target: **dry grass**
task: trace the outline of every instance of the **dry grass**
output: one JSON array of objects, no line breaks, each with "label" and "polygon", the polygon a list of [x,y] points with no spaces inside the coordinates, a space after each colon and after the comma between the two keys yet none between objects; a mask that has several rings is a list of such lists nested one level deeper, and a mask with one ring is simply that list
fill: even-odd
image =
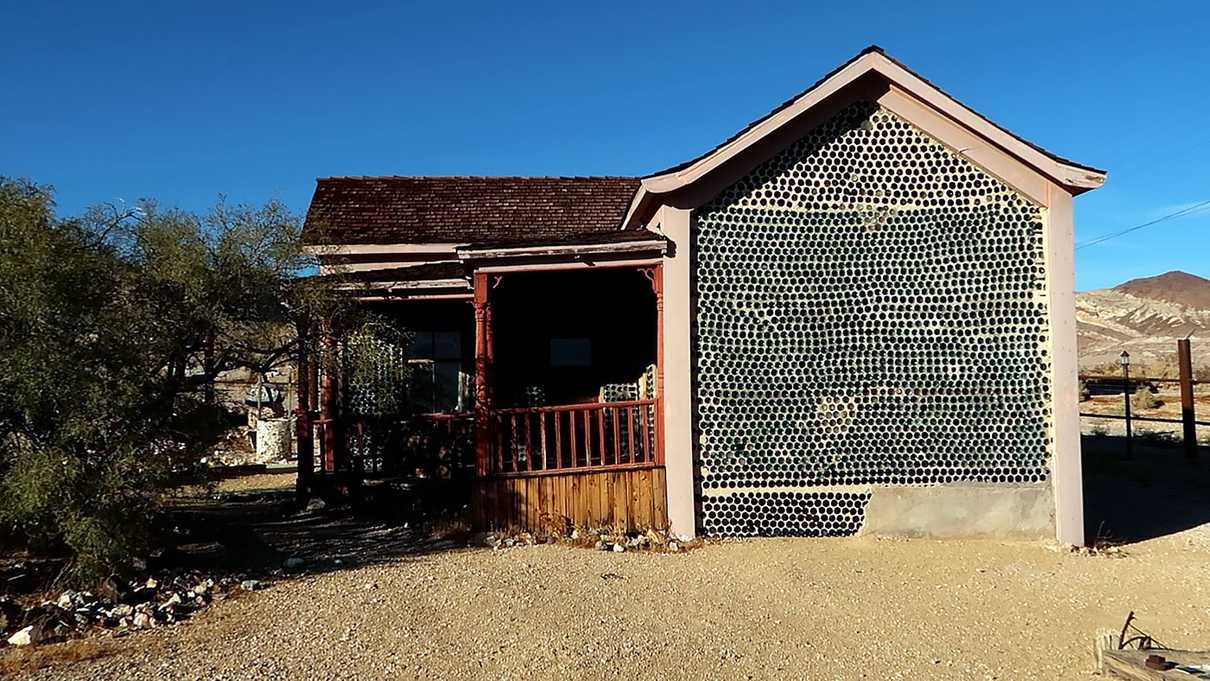
[{"label": "dry grass", "polygon": [[119,650],[115,641],[94,639],[83,639],[52,644],[11,649],[0,657],[0,678],[23,678],[40,669],[67,666],[77,663],[101,659],[115,654]]}]

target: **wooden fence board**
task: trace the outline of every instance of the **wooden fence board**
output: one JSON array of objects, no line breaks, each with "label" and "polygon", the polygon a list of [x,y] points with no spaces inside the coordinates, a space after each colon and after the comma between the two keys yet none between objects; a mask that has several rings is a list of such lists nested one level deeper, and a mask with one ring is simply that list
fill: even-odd
[{"label": "wooden fence board", "polygon": [[563,517],[580,527],[614,527],[625,530],[640,530],[667,527],[667,509],[664,471],[662,467],[590,472],[581,470],[560,474],[527,475],[478,479],[472,497],[471,519],[479,528],[537,532],[550,528],[547,520]]},{"label": "wooden fence board", "polygon": [[651,469],[652,478],[651,489],[660,491],[652,495],[653,505],[653,524],[659,527],[664,528],[668,527],[666,489],[665,477],[666,473],[664,467]]}]

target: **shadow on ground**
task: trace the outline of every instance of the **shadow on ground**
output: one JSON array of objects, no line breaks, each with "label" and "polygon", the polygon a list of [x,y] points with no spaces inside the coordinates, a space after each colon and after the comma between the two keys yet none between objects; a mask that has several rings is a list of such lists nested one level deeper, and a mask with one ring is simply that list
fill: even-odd
[{"label": "shadow on ground", "polygon": [[297,509],[292,489],[255,489],[176,499],[167,508],[178,544],[163,557],[166,566],[265,575],[278,571],[314,573],[388,562],[466,546],[467,533],[459,520],[428,519],[420,521],[391,517],[377,509],[354,510],[349,507]]},{"label": "shadow on ground", "polygon": [[1085,436],[1082,440],[1086,537],[1091,541],[1098,538],[1115,541],[1136,542],[1168,535],[1210,523],[1210,451],[1203,447],[1196,462],[1189,462],[1180,443],[1152,442],[1136,437],[1131,454],[1127,454],[1125,437]]}]

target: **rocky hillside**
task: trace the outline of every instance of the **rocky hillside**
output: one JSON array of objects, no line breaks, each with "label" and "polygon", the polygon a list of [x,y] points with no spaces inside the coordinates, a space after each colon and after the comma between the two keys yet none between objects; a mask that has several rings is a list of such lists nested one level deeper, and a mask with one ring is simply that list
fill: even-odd
[{"label": "rocky hillside", "polygon": [[1098,289],[1077,294],[1077,312],[1081,366],[1085,369],[1115,361],[1123,349],[1129,351],[1136,363],[1143,365],[1175,364],[1175,340],[1191,335],[1194,366],[1210,366],[1210,280],[1183,272],[1174,271],[1156,276],[1131,280],[1110,289]]}]

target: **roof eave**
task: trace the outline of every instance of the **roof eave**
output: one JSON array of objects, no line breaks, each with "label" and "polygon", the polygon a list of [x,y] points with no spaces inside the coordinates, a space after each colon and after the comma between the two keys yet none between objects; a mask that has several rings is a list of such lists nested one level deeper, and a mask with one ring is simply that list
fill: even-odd
[{"label": "roof eave", "polygon": [[595,255],[631,254],[649,252],[663,255],[667,248],[667,241],[653,234],[653,239],[638,241],[631,241],[616,243],[565,245],[478,248],[470,247],[458,250],[458,258],[463,261],[475,260],[569,256],[573,257]]},{"label": "roof eave", "polygon": [[763,138],[868,73],[877,73],[937,111],[1015,157],[1075,195],[1100,187],[1108,176],[1105,171],[1076,164],[1063,162],[993,123],[876,49],[868,49],[793,100],[708,154],[672,171],[645,177],[628,210],[624,226],[644,222],[649,216],[652,195],[668,194],[696,182]]}]

